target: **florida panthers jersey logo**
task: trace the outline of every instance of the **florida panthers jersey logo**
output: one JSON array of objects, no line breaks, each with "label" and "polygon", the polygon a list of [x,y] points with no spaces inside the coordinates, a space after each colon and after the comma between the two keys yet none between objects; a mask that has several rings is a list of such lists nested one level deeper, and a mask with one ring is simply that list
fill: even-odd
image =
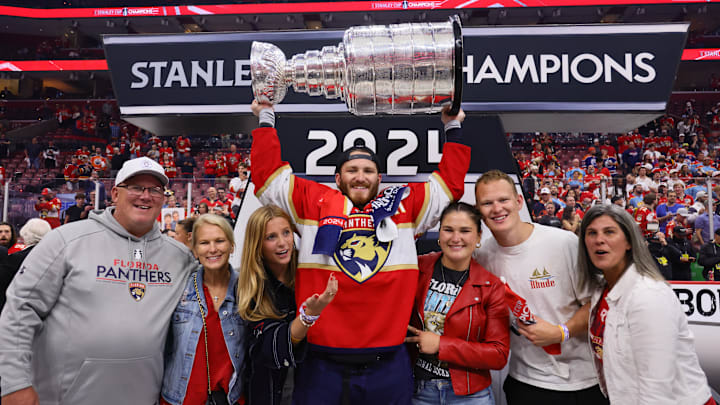
[{"label": "florida panthers jersey logo", "polygon": [[135,283],[129,283],[128,287],[131,297],[136,301],[141,301],[145,294],[146,288],[145,284],[141,283],[133,282]]},{"label": "florida panthers jersey logo", "polygon": [[347,275],[359,283],[363,283],[375,275],[385,263],[390,252],[392,242],[381,242],[377,240],[372,222],[369,215],[351,215],[348,219],[348,225],[342,232],[333,257],[339,268]]}]

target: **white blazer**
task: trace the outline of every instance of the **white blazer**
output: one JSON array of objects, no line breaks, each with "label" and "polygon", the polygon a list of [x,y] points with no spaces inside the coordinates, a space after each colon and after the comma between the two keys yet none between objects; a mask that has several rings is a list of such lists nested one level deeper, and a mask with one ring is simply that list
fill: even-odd
[{"label": "white blazer", "polygon": [[[700,367],[693,342],[694,338],[688,327],[687,319],[675,294],[667,283],[640,275],[632,263],[607,295],[609,309],[606,318],[603,343],[603,361],[602,370],[598,369],[598,363],[594,361],[599,378],[604,374],[605,384],[603,391],[613,405],[663,405],[701,405],[707,402],[711,395],[706,376]],[[593,293],[589,327],[594,319],[595,307],[601,296],[605,283],[603,279],[603,285]]]}]

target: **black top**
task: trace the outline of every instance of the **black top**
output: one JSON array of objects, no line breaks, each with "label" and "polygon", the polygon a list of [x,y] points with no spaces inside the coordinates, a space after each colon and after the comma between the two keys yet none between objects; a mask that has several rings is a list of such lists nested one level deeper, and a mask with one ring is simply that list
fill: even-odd
[{"label": "black top", "polygon": [[68,207],[65,212],[65,218],[67,218],[67,223],[77,221],[86,218],[87,215],[83,216],[83,214],[85,210],[77,205],[73,205],[73,206]]},{"label": "black top", "polygon": [[249,323],[250,332],[249,355],[250,363],[248,368],[247,405],[272,405],[281,403],[284,385],[290,367],[295,368],[300,361],[304,359],[308,346],[306,340],[294,346],[290,339],[290,326],[296,315],[296,307],[294,290],[284,285],[266,270],[267,280],[265,293],[269,295],[275,307],[280,313],[286,316],[281,319],[265,319]]},{"label": "black top", "polygon": [[[444,335],[444,325],[446,316],[468,277],[469,268],[464,271],[458,271],[447,269],[441,264],[441,260],[437,260],[427,294],[425,299],[423,319],[425,331],[429,331],[440,335]],[[433,379],[450,379],[449,368],[447,363],[439,360],[437,353],[432,355],[420,353],[414,367],[414,372],[416,379],[426,380]]]},{"label": "black top", "polygon": [[6,291],[22,264],[24,260],[36,244],[20,251],[7,256],[7,248],[2,247],[0,250],[0,312],[6,303]]}]

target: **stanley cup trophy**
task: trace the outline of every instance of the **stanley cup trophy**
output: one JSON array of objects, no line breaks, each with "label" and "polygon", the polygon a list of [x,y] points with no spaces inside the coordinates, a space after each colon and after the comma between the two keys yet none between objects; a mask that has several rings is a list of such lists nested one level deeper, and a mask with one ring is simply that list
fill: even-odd
[{"label": "stanley cup trophy", "polygon": [[357,115],[435,113],[451,103],[450,115],[456,114],[460,107],[462,86],[462,35],[460,21],[456,15],[443,23],[412,23],[383,26],[368,26],[352,27],[345,31],[343,41],[336,46],[326,46],[319,50],[311,50],[295,55],[288,61],[282,51],[273,44],[253,41],[251,52],[251,71],[253,92],[258,101],[274,104],[280,103],[286,95],[288,86],[292,85],[295,92],[316,96],[323,95],[329,99],[339,98],[345,102],[349,111]]}]

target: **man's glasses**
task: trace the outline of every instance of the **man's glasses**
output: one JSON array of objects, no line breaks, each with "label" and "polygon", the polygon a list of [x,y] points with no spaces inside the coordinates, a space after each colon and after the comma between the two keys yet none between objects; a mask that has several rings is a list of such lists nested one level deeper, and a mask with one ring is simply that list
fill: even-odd
[{"label": "man's glasses", "polygon": [[122,184],[115,187],[121,188],[125,188],[130,196],[137,197],[143,195],[146,189],[152,198],[162,198],[164,195],[164,191],[163,187],[157,186],[148,187],[144,187],[137,185],[122,185]]}]

